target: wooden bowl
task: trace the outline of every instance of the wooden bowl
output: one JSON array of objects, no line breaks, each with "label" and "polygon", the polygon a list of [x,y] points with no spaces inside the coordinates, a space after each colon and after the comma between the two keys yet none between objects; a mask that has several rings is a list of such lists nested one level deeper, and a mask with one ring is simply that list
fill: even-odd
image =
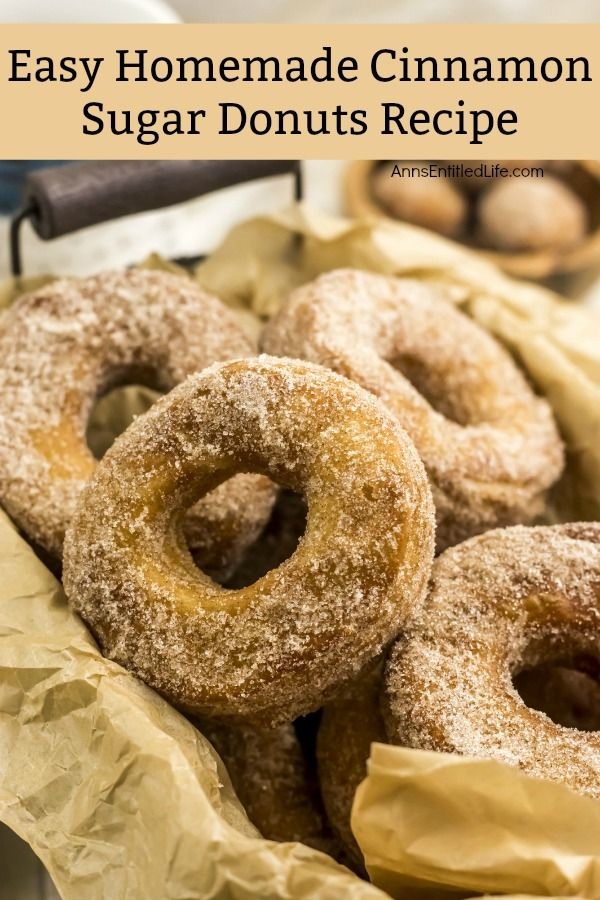
[{"label": "wooden bowl", "polygon": [[[600,161],[577,161],[571,171],[557,176],[571,187],[584,203],[588,211],[590,228],[584,239],[575,246],[562,251],[557,250],[517,252],[510,253],[485,248],[472,236],[466,236],[460,241],[513,276],[535,280],[545,279],[553,275],[577,273],[600,265]],[[357,161],[350,164],[346,170],[343,189],[347,212],[354,217],[383,219],[390,221],[400,221],[390,216],[374,197],[371,188],[371,181],[374,170],[382,163],[378,161]]]}]

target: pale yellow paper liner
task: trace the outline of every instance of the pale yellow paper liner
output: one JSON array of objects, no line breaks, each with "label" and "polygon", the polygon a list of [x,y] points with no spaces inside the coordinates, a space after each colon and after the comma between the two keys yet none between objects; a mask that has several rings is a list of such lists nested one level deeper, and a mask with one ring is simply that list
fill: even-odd
[{"label": "pale yellow paper liner", "polygon": [[190,723],[152,691],[120,667],[104,659],[81,621],[68,609],[60,586],[0,511],[0,819],[28,842],[45,864],[64,900],[121,900],[203,900],[207,898],[348,898],[352,900],[376,900],[384,895],[320,853],[298,844],[277,844],[262,839],[248,821],[232,790],[227,774],[211,746]]},{"label": "pale yellow paper liner", "polygon": [[357,789],[351,824],[365,857],[372,881],[395,897],[412,896],[434,897],[467,896],[476,893],[526,893],[547,896],[600,897],[600,802],[578,795],[563,785],[534,778],[504,764],[486,760],[372,744],[367,777]]}]

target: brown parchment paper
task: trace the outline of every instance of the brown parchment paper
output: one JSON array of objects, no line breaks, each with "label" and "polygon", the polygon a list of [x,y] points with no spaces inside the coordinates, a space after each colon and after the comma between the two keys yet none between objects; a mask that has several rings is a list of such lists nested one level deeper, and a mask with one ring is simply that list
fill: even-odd
[{"label": "brown parchment paper", "polygon": [[[235,797],[227,775],[212,747],[186,719],[120,667],[103,659],[81,621],[68,610],[60,586],[0,512],[0,819],[29,842],[48,868],[62,896],[68,900],[166,898],[373,898],[386,896],[324,856],[299,844],[276,844],[260,839]],[[600,516],[600,320],[538,287],[512,281],[456,245],[411,226],[331,219],[300,206],[279,215],[252,220],[234,229],[215,253],[193,275],[237,310],[247,330],[258,333],[262,321],[278,308],[289,289],[330,268],[349,266],[428,279],[509,345],[553,407],[569,446],[569,470],[557,502],[560,517]],[[470,896],[473,892],[599,897],[600,814],[598,805],[561,787],[533,780],[501,765],[374,744],[368,775],[357,796],[352,823],[376,883],[395,897]],[[89,428],[89,440],[99,454],[134,415],[144,411],[154,397],[146,389],[130,387],[99,403]],[[10,281],[0,287],[0,308],[41,281]],[[142,264],[173,267],[157,255]]]},{"label": "brown parchment paper", "polygon": [[438,897],[486,893],[522,893],[547,896],[600,897],[600,802],[576,794],[563,785],[537,779],[498,762],[375,744],[368,763],[368,775],[357,790],[351,824],[365,857],[372,881],[395,897],[413,896]]},{"label": "brown parchment paper", "polygon": [[234,308],[253,311],[258,317],[265,318],[276,312],[289,290],[323,272],[337,267],[352,266],[382,273],[415,277],[434,282],[450,298],[505,343],[518,358],[539,390],[549,398],[568,448],[568,466],[555,497],[557,519],[600,518],[600,316],[539,286],[511,279],[463,247],[424,230],[400,223],[348,220],[329,217],[301,205],[279,214],[255,219],[235,227],[216,252],[198,267],[195,275],[203,286],[219,295]]},{"label": "brown parchment paper", "polygon": [[159,900],[209,898],[350,898],[354,900],[376,900],[384,895],[325,856],[299,844],[277,844],[261,839],[238,803],[220,759],[197,730],[157,695],[117,665],[104,659],[81,621],[68,609],[60,586],[0,512],[0,819],[28,842],[47,867],[64,900]]}]

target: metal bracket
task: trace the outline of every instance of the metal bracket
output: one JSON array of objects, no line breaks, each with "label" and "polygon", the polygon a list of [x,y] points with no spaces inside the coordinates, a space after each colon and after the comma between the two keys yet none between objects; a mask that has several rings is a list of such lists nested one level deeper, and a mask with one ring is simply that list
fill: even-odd
[{"label": "metal bracket", "polygon": [[22,273],[21,234],[21,227],[23,222],[33,216],[35,212],[35,208],[32,204],[28,204],[15,213],[11,219],[9,231],[9,251],[11,274],[15,277],[20,277]]},{"label": "metal bracket", "polygon": [[[16,278],[23,274],[22,241],[22,223],[29,219],[40,239],[47,240],[65,233],[78,230],[77,226],[68,228],[52,235],[52,221],[48,219],[48,213],[53,213],[52,195],[46,188],[51,185],[55,172],[62,178],[69,178],[70,170],[79,177],[84,164],[78,163],[61,165],[59,174],[57,166],[32,173],[26,181],[24,195],[26,199],[22,208],[12,217],[9,232],[9,253],[11,272]],[[287,169],[294,179],[294,198],[297,203],[303,200],[303,180],[300,161],[290,161]],[[253,161],[237,161],[237,175],[233,177],[232,183],[244,183],[257,177],[250,169],[260,164]],[[137,212],[143,209],[156,208],[146,203],[138,209],[120,209],[116,215],[122,215]],[[247,178],[239,178],[239,167],[245,165],[249,167]],[[211,192],[204,187],[197,193],[190,194],[185,200]],[[109,221],[115,217],[114,211],[105,218],[99,218],[94,221]],[[55,197],[65,197],[64,193],[56,190],[57,184],[55,179]],[[258,177],[269,177],[273,174],[281,174],[280,170],[273,173],[262,174]],[[215,161],[215,165],[223,165],[222,161]],[[35,202],[36,193],[40,202]],[[282,164],[274,162],[280,169]],[[106,162],[105,167],[114,165]],[[170,205],[163,202],[160,206]],[[121,165],[115,162],[114,167]],[[179,199],[175,202],[184,202]],[[144,162],[137,165],[143,166]],[[78,211],[84,208],[80,206]]]}]

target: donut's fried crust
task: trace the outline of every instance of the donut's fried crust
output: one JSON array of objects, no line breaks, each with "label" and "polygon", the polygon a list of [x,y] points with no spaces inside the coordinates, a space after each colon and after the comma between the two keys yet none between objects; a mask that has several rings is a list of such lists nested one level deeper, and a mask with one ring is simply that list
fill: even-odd
[{"label": "donut's fried crust", "polygon": [[521,768],[530,775],[565,783],[582,794],[600,798],[600,733],[579,731],[557,725],[543,713],[527,707],[512,684],[519,671],[545,665],[568,665],[598,676],[600,668],[600,523],[579,523],[543,528],[517,527],[489,532],[446,551],[434,564],[429,594],[421,614],[392,649],[387,668],[384,710],[387,733],[392,742],[418,748],[492,758]]},{"label": "donut's fried crust", "polygon": [[[165,391],[213,362],[253,355],[254,348],[228,309],[216,298],[199,289],[192,280],[165,272],[138,269],[109,273],[82,280],[59,280],[19,299],[0,321],[0,500],[27,536],[60,559],[64,535],[86,480],[93,474],[96,463],[86,443],[86,426],[94,403],[103,394],[122,383],[139,383]],[[246,546],[254,540],[268,517],[276,492],[266,479],[255,475],[241,475],[193,508],[186,523],[188,538],[200,564],[223,575],[230,571]]]},{"label": "donut's fried crust", "polygon": [[335,270],[296,290],[263,332],[262,347],[268,353],[296,357],[319,363],[343,374],[379,397],[412,437],[430,477],[437,514],[437,551],[490,528],[533,521],[544,510],[545,492],[558,478],[563,468],[563,449],[548,403],[535,395],[508,353],[489,334],[423,282],[385,277],[356,270]]},{"label": "donut's fried crust", "polygon": [[[198,715],[260,720],[265,724],[283,723],[320,707],[341,683],[356,676],[393,638],[421,602],[432,560],[434,523],[431,496],[424,467],[407,435],[376,399],[351,382],[321,367],[295,361],[259,357],[214,366],[188,379],[134,422],[106,454],[83,493],[65,543],[64,584],[70,602],[92,629],[105,653],[130,669],[174,703]],[[294,554],[251,586],[227,591],[195,568],[180,532],[181,515],[191,501],[240,471],[261,473],[307,497],[307,529]]]},{"label": "donut's fried crust", "polygon": [[324,709],[317,740],[317,754],[319,779],[324,806],[331,824],[344,845],[355,868],[362,872],[364,865],[363,857],[352,832],[350,823],[352,806],[356,789],[366,775],[366,765],[372,743],[387,741],[382,715],[379,706],[382,678],[382,666],[378,667],[349,686]]}]

